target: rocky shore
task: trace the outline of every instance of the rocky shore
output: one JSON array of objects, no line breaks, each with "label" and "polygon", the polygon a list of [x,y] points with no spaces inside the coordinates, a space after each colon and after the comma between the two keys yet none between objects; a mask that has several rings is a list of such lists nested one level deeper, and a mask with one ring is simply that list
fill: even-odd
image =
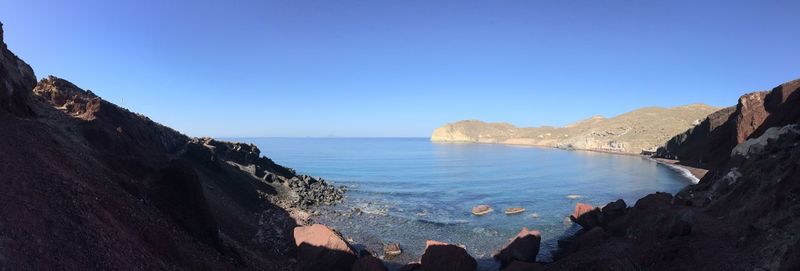
[{"label": "rocky shore", "polygon": [[[32,68],[7,49],[0,24],[0,137],[6,142],[0,145],[0,270],[390,270],[477,270],[477,262],[462,245],[425,240],[425,251],[418,260],[401,266],[388,266],[372,251],[363,250],[326,225],[306,224],[308,208],[321,204],[334,204],[343,198],[344,190],[320,178],[301,175],[266,158],[255,145],[190,137],[114,104],[63,79],[51,76],[37,82]],[[677,160],[680,164],[708,170],[698,183],[687,187],[675,195],[654,192],[630,205],[620,199],[599,207],[578,203],[569,219],[582,227],[578,233],[559,241],[559,249],[553,262],[536,262],[542,243],[538,230],[523,228],[492,256],[504,270],[800,270],[800,123],[800,80],[794,80],[771,90],[744,95],[736,106],[718,111],[655,151],[656,157]],[[403,244],[386,244],[384,253],[402,253]],[[631,131],[623,127],[599,137],[628,135]],[[602,143],[615,150],[640,150],[610,142]],[[478,215],[490,209],[478,208]],[[587,123],[604,121],[590,118]]]},{"label": "rocky shore", "polygon": [[[796,270],[800,267],[800,237],[796,233],[800,206],[800,80],[795,80],[760,94],[763,104],[754,103],[753,94],[744,95],[735,109],[724,109],[704,120],[702,125],[676,137],[654,156],[661,162],[676,165],[689,164],[707,166],[703,168],[686,166],[700,179],[699,183],[687,187],[675,195],[658,192],[637,200],[632,207],[620,199],[600,207],[578,203],[569,219],[581,227],[578,232],[559,241],[559,248],[553,262],[535,262],[542,241],[538,231],[524,228],[493,256],[504,270]],[[429,240],[421,260],[400,267],[396,270],[476,270],[476,261],[460,247]],[[691,154],[687,160],[675,160],[670,151],[685,149],[691,151],[695,140],[717,147],[714,152],[728,154],[698,163]],[[353,251],[347,254],[348,262],[369,261],[372,269],[366,269],[359,264],[351,264],[352,270],[389,270],[368,253],[361,257]],[[488,206],[476,206],[472,213],[479,216],[492,209]],[[711,125],[721,115],[728,115],[727,125]],[[326,265],[307,257],[303,262]],[[714,126],[702,136],[698,136],[699,130]]]},{"label": "rocky shore", "polygon": [[318,204],[332,204],[342,199],[344,191],[319,178],[301,175],[264,157],[254,145],[203,138],[192,138],[114,104],[63,79],[50,76],[37,81],[32,68],[8,50],[0,29],[0,135],[6,143],[0,145],[0,181],[0,270],[294,270],[296,265],[292,230],[307,217],[305,210]]}]

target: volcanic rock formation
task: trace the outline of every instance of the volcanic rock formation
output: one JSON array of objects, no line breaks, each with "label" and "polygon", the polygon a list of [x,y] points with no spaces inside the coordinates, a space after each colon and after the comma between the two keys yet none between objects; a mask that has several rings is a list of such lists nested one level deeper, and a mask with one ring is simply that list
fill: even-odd
[{"label": "volcanic rock formation", "polygon": [[0,135],[6,143],[0,144],[0,234],[0,270],[240,270],[292,270],[295,248],[291,233],[297,222],[289,213],[319,203],[330,203],[340,199],[342,192],[321,179],[300,175],[261,156],[259,150],[253,145],[192,138],[111,103],[65,80],[50,75],[37,83],[32,68],[8,50],[0,30]]},{"label": "volcanic rock formation", "polygon": [[[557,260],[544,266],[547,270],[800,270],[800,237],[796,230],[800,225],[800,113],[800,81],[796,80],[781,85],[768,92],[758,92],[742,95],[737,106],[719,111],[711,115],[698,126],[674,138],[658,152],[658,156],[680,159],[681,163],[705,166],[711,171],[697,184],[689,186],[674,196],[666,193],[650,194],[623,213],[612,216],[600,215],[601,226],[582,230],[576,236],[563,240]],[[609,203],[609,211],[624,209]]]}]

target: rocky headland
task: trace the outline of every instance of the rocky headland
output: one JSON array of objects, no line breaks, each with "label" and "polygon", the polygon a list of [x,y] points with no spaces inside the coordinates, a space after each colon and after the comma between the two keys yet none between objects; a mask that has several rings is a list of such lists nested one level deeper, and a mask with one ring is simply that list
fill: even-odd
[{"label": "rocky headland", "polygon": [[596,116],[562,127],[545,126],[525,128],[506,123],[488,123],[476,120],[466,120],[448,124],[434,130],[430,139],[435,142],[454,142],[487,143],[525,145],[636,154],[653,152],[658,147],[674,136],[698,124],[710,114],[718,110],[718,108],[702,104],[692,104],[673,108],[648,107],[639,109],[611,118]]},{"label": "rocky headland", "polygon": [[[107,101],[63,79],[50,76],[37,82],[32,68],[7,49],[0,24],[0,136],[5,140],[0,146],[0,260],[1,270],[351,270],[355,271],[400,270],[476,270],[477,262],[462,246],[427,240],[420,260],[401,266],[387,266],[375,252],[362,250],[325,225],[307,223],[309,207],[341,201],[344,191],[319,178],[301,175],[266,158],[255,145],[204,138],[192,138]],[[536,229],[523,229],[493,256],[503,270],[800,270],[800,136],[800,79],[766,91],[743,96],[735,107],[718,110],[698,104],[679,109],[692,112],[678,117],[663,113],[672,109],[651,108],[634,111],[643,123],[596,118],[564,128],[535,128],[517,135],[518,128],[504,124],[490,125],[504,136],[484,136],[483,129],[444,131],[440,137],[490,143],[513,143],[515,138],[549,143],[545,146],[581,148],[636,153],[658,146],[659,141],[667,142],[654,155],[708,170],[698,184],[688,186],[677,194],[653,193],[630,205],[620,199],[599,207],[578,203],[569,219],[581,227],[577,234],[562,239],[553,262],[536,262],[542,237]],[[648,122],[671,120],[681,124],[664,130]],[[401,253],[403,244],[387,244],[384,254]],[[642,139],[627,139],[630,134]]]}]

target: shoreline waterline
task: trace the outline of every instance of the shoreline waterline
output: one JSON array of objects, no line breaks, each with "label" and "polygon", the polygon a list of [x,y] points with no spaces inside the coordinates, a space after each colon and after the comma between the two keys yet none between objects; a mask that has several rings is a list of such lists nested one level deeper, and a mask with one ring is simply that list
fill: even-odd
[{"label": "shoreline waterline", "polygon": [[[579,201],[598,207],[621,198],[630,203],[657,191],[675,193],[692,182],[675,170],[638,155],[612,155],[617,153],[590,151],[570,151],[550,147],[496,144],[438,144],[423,138],[386,139],[382,138],[363,139],[331,138],[320,139],[268,138],[255,140],[260,149],[277,162],[313,176],[319,176],[348,187],[344,201],[314,214],[311,223],[324,224],[341,232],[344,236],[381,257],[384,243],[397,243],[403,247],[403,254],[383,259],[394,265],[417,260],[424,250],[424,241],[428,239],[465,245],[469,253],[479,261],[479,270],[498,270],[491,256],[523,227],[540,230],[543,235],[539,261],[550,261],[560,238],[571,235],[576,227],[567,219]],[[471,208],[485,203],[497,211],[483,216],[473,216]],[[526,209],[523,214],[508,215],[501,211],[513,207]]]},{"label": "shoreline waterline", "polygon": [[697,184],[709,170],[679,164],[679,160],[652,157],[647,155],[632,153],[621,152],[606,150],[575,148],[562,148],[553,146],[534,144],[511,143],[497,142],[462,141],[450,141],[430,140],[431,143],[438,144],[475,144],[498,145],[523,147],[527,147],[549,149],[553,149],[567,151],[582,151],[627,156],[637,156],[654,161],[655,162],[664,165],[681,173],[681,175],[690,180],[693,184]]}]

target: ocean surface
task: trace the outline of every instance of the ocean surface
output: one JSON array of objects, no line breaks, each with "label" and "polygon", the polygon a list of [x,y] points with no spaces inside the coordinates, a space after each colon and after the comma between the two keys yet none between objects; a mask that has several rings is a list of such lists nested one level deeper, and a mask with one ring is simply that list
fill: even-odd
[{"label": "ocean surface", "polygon": [[[632,206],[638,198],[657,191],[674,193],[692,182],[674,169],[641,157],[582,151],[571,151],[547,148],[485,144],[434,143],[425,138],[249,138],[236,140],[254,143],[269,157],[278,163],[295,169],[300,173],[317,176],[349,188],[343,203],[320,208],[313,221],[331,226],[352,241],[382,257],[382,244],[391,242],[400,243],[404,253],[394,258],[384,258],[391,270],[407,262],[418,260],[423,251],[425,240],[430,239],[463,245],[479,261],[480,270],[497,270],[491,256],[523,227],[541,230],[544,245],[539,256],[540,260],[548,260],[559,236],[576,231],[579,227],[566,219],[578,201],[600,206],[620,198]],[[472,207],[481,204],[489,204],[495,211],[484,216],[475,216],[470,213]],[[524,214],[506,215],[502,210],[511,207],[526,208]]]}]

